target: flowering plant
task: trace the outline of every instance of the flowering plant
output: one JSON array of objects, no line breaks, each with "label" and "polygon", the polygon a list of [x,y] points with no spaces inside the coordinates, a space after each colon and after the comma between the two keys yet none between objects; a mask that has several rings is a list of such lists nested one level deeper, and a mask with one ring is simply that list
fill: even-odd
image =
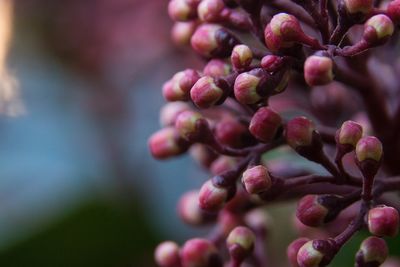
[{"label": "flowering plant", "polygon": [[[313,236],[304,236],[292,242],[286,251],[291,266],[312,267],[328,265],[346,242],[362,229],[368,229],[371,236],[364,240],[355,256],[355,267],[380,266],[386,259],[389,252],[383,237],[395,237],[399,228],[399,199],[386,193],[400,190],[398,155],[400,151],[400,128],[399,73],[398,63],[391,58],[395,52],[397,30],[400,22],[400,0],[385,3],[369,0],[288,0],[170,0],[168,8],[169,16],[176,21],[172,31],[172,40],[181,45],[189,44],[207,62],[202,70],[187,69],[177,73],[163,85],[162,93],[168,103],[161,109],[161,122],[164,127],[149,138],[150,151],[156,159],[165,159],[185,153],[189,150],[194,159],[210,172],[212,177],[198,190],[188,192],[179,200],[178,209],[181,219],[191,225],[215,224],[214,230],[205,238],[190,239],[181,248],[173,241],[162,242],[155,251],[156,262],[163,267],[269,266],[263,248],[267,222],[262,207],[267,203],[299,199],[296,212],[298,228],[313,227]],[[298,167],[284,155],[294,153],[325,168],[325,174]],[[270,161],[267,156],[273,151],[280,151],[281,160]]]}]

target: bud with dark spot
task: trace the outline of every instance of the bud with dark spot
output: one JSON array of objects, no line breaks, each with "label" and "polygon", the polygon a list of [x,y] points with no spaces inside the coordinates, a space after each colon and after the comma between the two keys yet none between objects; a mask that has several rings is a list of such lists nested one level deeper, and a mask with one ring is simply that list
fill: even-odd
[{"label": "bud with dark spot", "polygon": [[206,239],[200,238],[195,238],[187,241],[183,246],[181,252],[182,263],[183,267],[221,267],[223,266],[221,258],[215,245]]},{"label": "bud with dark spot", "polygon": [[386,259],[388,255],[388,248],[385,241],[383,239],[376,237],[369,237],[364,240],[361,244],[360,248],[356,255],[356,262],[355,267],[362,267],[366,266],[371,267],[377,267],[381,265]]},{"label": "bud with dark spot", "polygon": [[217,104],[221,103],[224,99],[224,93],[226,90],[227,84],[224,80],[213,78],[209,76],[204,76],[197,81],[194,85],[190,91],[190,96],[195,105],[201,108],[208,108]]}]

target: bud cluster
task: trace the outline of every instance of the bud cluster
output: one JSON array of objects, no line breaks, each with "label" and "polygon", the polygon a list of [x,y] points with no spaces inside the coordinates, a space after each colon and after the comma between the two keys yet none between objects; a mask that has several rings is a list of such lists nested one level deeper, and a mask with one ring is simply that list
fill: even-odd
[{"label": "bud cluster", "polygon": [[187,69],[178,72],[163,85],[162,93],[167,103],[160,111],[160,122],[163,128],[151,136],[148,142],[151,154],[157,159],[166,159],[181,155],[188,151],[196,162],[210,174],[201,187],[183,194],[178,203],[177,213],[185,223],[195,226],[214,224],[213,231],[207,237],[190,239],[181,246],[171,241],[161,243],[154,252],[157,265],[168,267],[271,266],[264,247],[269,234],[269,228],[278,227],[265,218],[264,205],[281,201],[297,200],[296,221],[302,236],[288,245],[287,254],[290,266],[309,267],[327,266],[352,236],[362,229],[368,230],[371,235],[363,241],[354,257],[354,265],[360,267],[381,265],[389,255],[388,247],[382,237],[397,237],[399,228],[398,197],[386,198],[385,193],[400,190],[398,155],[400,151],[400,111],[396,111],[398,91],[395,78],[399,71],[395,46],[400,17],[400,0],[393,0],[383,7],[377,5],[379,1],[365,0],[338,0],[328,4],[311,0],[277,1],[245,0],[169,0],[168,13],[174,24],[171,35],[176,44],[189,46],[204,62],[200,69]]}]

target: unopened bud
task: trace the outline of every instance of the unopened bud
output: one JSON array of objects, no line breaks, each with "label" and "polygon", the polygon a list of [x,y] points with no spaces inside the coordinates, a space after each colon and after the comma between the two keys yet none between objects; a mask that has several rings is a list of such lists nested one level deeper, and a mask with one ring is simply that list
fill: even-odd
[{"label": "unopened bud", "polygon": [[298,263],[297,262],[297,256],[298,252],[303,245],[309,241],[309,239],[304,237],[294,240],[288,247],[287,250],[287,255],[289,262],[292,267],[299,267]]},{"label": "unopened bud", "polygon": [[196,22],[190,21],[188,22],[175,22],[172,28],[171,32],[171,36],[174,43],[181,46],[185,46],[190,44],[190,40],[196,28]]},{"label": "unopened bud", "polygon": [[207,120],[198,112],[188,110],[180,113],[177,118],[175,122],[175,127],[178,131],[180,133],[181,137],[188,141],[193,142],[199,141],[203,138],[206,138],[209,131],[209,126]]},{"label": "unopened bud", "polygon": [[243,69],[249,67],[251,63],[253,58],[253,54],[251,50],[247,45],[241,45],[243,44],[235,46],[232,52],[231,57],[232,66],[236,69]]},{"label": "unopened bud", "polygon": [[178,0],[171,0],[168,5],[168,13],[171,19],[175,21],[186,21],[192,19],[196,17],[196,12],[198,1]]},{"label": "unopened bud", "polygon": [[382,205],[384,206],[379,206],[371,209],[368,214],[368,228],[371,234],[378,236],[386,236],[393,237],[398,234],[399,226],[399,213],[395,208],[386,206]]},{"label": "unopened bud", "polygon": [[210,167],[210,170],[213,175],[217,175],[220,174],[225,171],[229,170],[233,168],[237,165],[238,162],[236,158],[235,157],[223,156],[224,155],[220,156],[215,160],[212,163]]},{"label": "unopened bud", "polygon": [[[216,79],[209,76],[204,76],[197,81],[194,85],[190,91],[190,95],[193,102],[200,108],[208,108],[219,103],[223,99],[224,91],[224,83],[223,86],[217,85]],[[218,80],[221,81],[223,80]]]},{"label": "unopened bud", "polygon": [[356,267],[362,267],[366,266],[377,267],[381,265],[386,259],[388,254],[388,248],[385,241],[383,239],[376,237],[369,237],[364,240],[361,244],[360,248],[356,255]]},{"label": "unopened bud", "polygon": [[207,57],[217,57],[224,58],[229,56],[234,46],[238,44],[238,40],[234,36],[221,26],[214,24],[203,24],[197,28],[191,39],[191,44],[194,50],[201,55]]},{"label": "unopened bud", "polygon": [[152,135],[149,139],[148,145],[152,154],[154,158],[159,159],[164,159],[175,156],[179,155],[187,151],[189,144],[184,140],[180,136],[176,129],[172,127],[168,127],[160,130]]},{"label": "unopened bud", "polygon": [[239,261],[244,259],[245,258],[252,252],[256,238],[254,234],[249,228],[243,226],[239,226],[234,229],[231,232],[228,237],[226,242],[227,244],[228,249],[232,258],[239,260]]},{"label": "unopened bud", "polygon": [[154,255],[156,263],[161,267],[175,267],[180,265],[179,247],[175,242],[169,241],[165,241],[161,243],[160,243],[157,247]]},{"label": "unopened bud", "polygon": [[338,145],[342,149],[342,153],[345,154],[355,149],[356,146],[358,142],[361,138],[363,133],[363,129],[361,125],[356,122],[349,120],[343,123],[341,127],[336,133],[336,141]]},{"label": "unopened bud", "polygon": [[235,97],[240,103],[247,104],[254,104],[260,101],[264,97],[259,94],[259,88],[263,87],[266,80],[270,77],[269,73],[262,69],[257,68],[247,72],[241,73],[236,79],[234,85],[234,93]]},{"label": "unopened bud", "polygon": [[266,191],[271,188],[272,182],[268,172],[267,168],[262,165],[257,165],[246,170],[243,174],[242,178],[242,182],[246,190],[249,194],[256,194],[261,192]]},{"label": "unopened bud", "polygon": [[387,14],[394,23],[398,24],[400,21],[400,0],[395,0],[393,1],[392,1],[388,4],[386,12]]},{"label": "unopened bud", "polygon": [[197,190],[193,190],[186,193],[181,197],[178,203],[178,213],[181,219],[186,223],[190,225],[201,225],[207,222],[211,219],[211,216],[203,211],[199,206],[199,202],[198,199],[199,193]]},{"label": "unopened bud", "polygon": [[236,120],[231,118],[223,119],[216,124],[214,132],[216,139],[222,144],[233,147],[240,147],[244,144],[244,140],[248,137],[248,132],[247,128],[243,124]]},{"label": "unopened bud", "polygon": [[315,131],[315,126],[313,122],[305,117],[301,116],[302,117],[297,117],[292,119],[287,123],[286,130],[286,139],[289,146],[296,150],[300,147],[304,147],[312,145],[313,139],[313,134]]},{"label": "unopened bud", "polygon": [[193,85],[197,82],[200,77],[196,70],[188,69],[187,70],[181,71],[175,74],[170,81],[167,81],[163,86],[162,90],[164,98],[168,101],[184,101],[188,100],[190,91]]},{"label": "unopened bud", "polygon": [[347,12],[347,13],[352,14],[357,14],[357,13],[366,15],[367,14],[371,12],[373,8],[373,0],[344,0],[344,5]]},{"label": "unopened bud", "polygon": [[205,22],[216,22],[220,19],[220,15],[225,6],[223,0],[202,0],[199,5],[197,10],[198,12],[199,19]]},{"label": "unopened bud", "polygon": [[305,60],[304,67],[304,74],[305,80],[309,86],[325,85],[330,83],[333,79],[333,60],[329,57],[316,55],[312,55]]},{"label": "unopened bud", "polygon": [[171,126],[175,124],[175,121],[177,117],[181,112],[186,111],[190,109],[190,107],[187,103],[178,101],[174,102],[171,102],[167,103],[161,108],[160,113],[160,124],[163,126]]},{"label": "unopened bud", "polygon": [[276,135],[278,130],[281,125],[282,121],[280,115],[268,107],[259,108],[252,118],[249,126],[249,130],[254,137],[261,141],[266,143],[272,141]]},{"label": "unopened bud", "polygon": [[220,210],[229,199],[231,195],[228,188],[220,187],[213,184],[212,180],[208,180],[208,181],[204,183],[200,190],[199,195],[199,202],[201,209],[208,211],[215,211]]},{"label": "unopened bud", "polygon": [[183,246],[181,252],[182,263],[183,267],[223,267],[222,262],[217,249],[211,242],[205,239],[199,238],[195,238],[187,241]]},{"label": "unopened bud", "polygon": [[383,150],[382,143],[376,137],[372,136],[368,136],[361,138],[358,142],[356,146],[356,162],[361,171],[365,177],[374,177],[378,170],[383,156]]},{"label": "unopened bud", "polygon": [[299,250],[297,256],[297,262],[300,267],[313,267],[326,266],[330,260],[327,256],[332,249],[332,247],[328,241],[324,240],[312,240],[305,243]]},{"label": "unopened bud", "polygon": [[382,14],[378,14],[370,18],[365,24],[364,28],[363,39],[371,46],[379,45],[387,41],[389,37],[393,34],[394,30],[394,26],[392,20],[387,16]]},{"label": "unopened bud", "polygon": [[261,61],[261,67],[269,72],[275,72],[281,69],[283,65],[284,61],[283,58],[275,55],[266,55],[268,56],[264,56]]},{"label": "unopened bud", "polygon": [[228,75],[231,71],[231,66],[224,61],[220,59],[211,59],[204,68],[203,71],[204,75],[209,76],[214,78],[221,77]]}]

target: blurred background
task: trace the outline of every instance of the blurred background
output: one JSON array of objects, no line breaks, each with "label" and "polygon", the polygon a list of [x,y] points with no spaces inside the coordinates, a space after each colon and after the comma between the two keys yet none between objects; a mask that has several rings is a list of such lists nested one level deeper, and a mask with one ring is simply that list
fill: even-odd
[{"label": "blurred background", "polygon": [[[0,231],[0,267],[46,267],[81,266],[112,267],[131,266],[135,267],[154,266],[152,255],[154,247],[162,240],[171,239],[182,242],[190,236],[202,234],[205,230],[191,229],[182,224],[174,212],[176,201],[183,192],[201,185],[206,176],[187,156],[165,162],[157,162],[150,157],[147,147],[147,137],[158,128],[158,112],[163,102],[160,92],[163,82],[185,67],[199,65],[198,59],[188,50],[175,47],[170,40],[171,23],[167,16],[165,0],[26,0],[20,1],[0,0]],[[285,217],[279,225],[281,230],[273,233],[274,245],[272,249],[278,251],[278,262],[285,262],[285,247],[293,237],[286,214],[293,209],[293,204],[271,207],[274,220]]]}]

